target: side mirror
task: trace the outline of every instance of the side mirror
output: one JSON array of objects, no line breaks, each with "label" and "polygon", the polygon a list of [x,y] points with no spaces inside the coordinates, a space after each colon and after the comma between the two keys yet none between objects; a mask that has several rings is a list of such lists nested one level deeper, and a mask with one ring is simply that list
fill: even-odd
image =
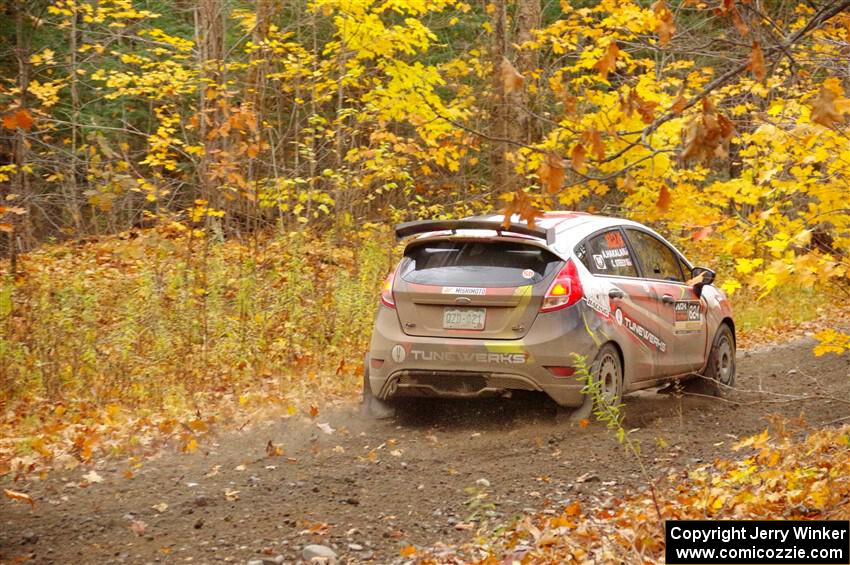
[{"label": "side mirror", "polygon": [[703,267],[696,266],[692,270],[691,275],[691,279],[693,282],[694,290],[697,296],[701,296],[702,290],[705,285],[710,285],[715,281],[716,274],[713,270]]}]

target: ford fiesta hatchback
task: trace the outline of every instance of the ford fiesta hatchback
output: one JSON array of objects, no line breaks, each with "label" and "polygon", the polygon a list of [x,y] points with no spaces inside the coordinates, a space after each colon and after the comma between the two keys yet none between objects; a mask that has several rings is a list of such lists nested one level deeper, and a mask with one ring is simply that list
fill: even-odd
[{"label": "ford fiesta hatchback", "polygon": [[510,394],[511,390],[543,391],[562,407],[590,409],[592,403],[576,373],[576,354],[584,359],[603,399],[619,404],[622,394],[697,375],[704,391],[715,393],[735,382],[735,332],[730,305],[723,291],[712,286],[714,271],[693,265],[659,234],[641,224],[622,219],[571,212],[548,212],[531,227],[524,223],[505,223],[502,215],[403,223],[394,228],[397,239],[409,239],[402,259],[386,280],[365,365],[363,390],[364,406],[375,417],[392,415],[393,399],[405,396],[464,398]]}]

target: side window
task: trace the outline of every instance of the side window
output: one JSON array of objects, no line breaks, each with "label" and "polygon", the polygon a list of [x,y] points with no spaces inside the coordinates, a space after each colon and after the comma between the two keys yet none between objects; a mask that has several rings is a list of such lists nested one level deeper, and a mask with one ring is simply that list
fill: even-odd
[{"label": "side window", "polygon": [[603,275],[636,277],[637,273],[629,250],[619,229],[615,229],[593,237],[585,243],[580,245],[576,250],[577,255],[591,273]]},{"label": "side window", "polygon": [[646,278],[666,280],[684,283],[684,279],[678,256],[664,243],[648,233],[639,230],[627,229],[627,233],[636,255],[642,266]]}]

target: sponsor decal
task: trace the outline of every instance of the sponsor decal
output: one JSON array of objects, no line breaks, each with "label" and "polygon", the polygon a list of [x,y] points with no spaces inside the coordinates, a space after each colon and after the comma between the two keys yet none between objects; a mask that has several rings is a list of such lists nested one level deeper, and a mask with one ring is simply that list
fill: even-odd
[{"label": "sponsor decal", "polygon": [[625,326],[628,330],[641,339],[653,346],[662,353],[666,351],[666,343],[657,336],[637,322],[625,314],[618,308],[614,316],[620,324]]},{"label": "sponsor decal", "polygon": [[702,325],[702,310],[700,301],[676,301],[674,304],[674,329],[675,333],[694,331],[700,330]]},{"label": "sponsor decal", "polygon": [[407,353],[403,345],[399,344],[395,344],[391,351],[391,355],[392,359],[395,363],[402,363],[406,359]]},{"label": "sponsor decal", "polygon": [[625,243],[620,232],[616,230],[610,231],[604,234],[605,240],[609,248],[620,248],[625,247]]},{"label": "sponsor decal", "polygon": [[481,295],[486,295],[486,288],[466,287],[442,287],[442,294],[458,294]]},{"label": "sponsor decal", "polygon": [[459,363],[489,363],[512,364],[525,364],[527,357],[525,353],[474,352],[442,351],[424,351],[415,349],[410,351],[413,361],[437,361]]},{"label": "sponsor decal", "polygon": [[605,261],[603,256],[598,254],[594,254],[593,257],[594,262],[598,270],[606,270],[606,266]]},{"label": "sponsor decal", "polygon": [[534,277],[535,273],[532,269],[526,269],[522,271],[522,277],[526,279],[530,279]]},{"label": "sponsor decal", "polygon": [[612,259],[611,262],[614,267],[631,267],[633,264],[630,258],[626,257],[627,258],[620,258]]},{"label": "sponsor decal", "polygon": [[584,289],[584,299],[586,303],[590,308],[606,317],[611,315],[610,299],[608,295],[608,291],[605,285],[582,281],[582,285]]}]

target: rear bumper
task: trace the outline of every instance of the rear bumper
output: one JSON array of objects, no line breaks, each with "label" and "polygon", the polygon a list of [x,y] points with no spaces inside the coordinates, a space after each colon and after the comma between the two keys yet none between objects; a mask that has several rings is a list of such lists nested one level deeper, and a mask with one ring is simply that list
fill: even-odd
[{"label": "rear bumper", "polygon": [[539,314],[532,327],[523,338],[512,340],[485,340],[481,339],[408,336],[402,330],[396,312],[384,306],[379,308],[370,348],[369,383],[375,396],[383,399],[401,396],[429,396],[451,398],[466,398],[499,395],[511,390],[543,391],[562,406],[580,406],[584,399],[581,391],[583,384],[575,377],[556,377],[546,367],[575,366],[574,353],[584,356],[588,365],[592,362],[598,346],[584,324],[582,305],[578,305],[556,312]]}]

